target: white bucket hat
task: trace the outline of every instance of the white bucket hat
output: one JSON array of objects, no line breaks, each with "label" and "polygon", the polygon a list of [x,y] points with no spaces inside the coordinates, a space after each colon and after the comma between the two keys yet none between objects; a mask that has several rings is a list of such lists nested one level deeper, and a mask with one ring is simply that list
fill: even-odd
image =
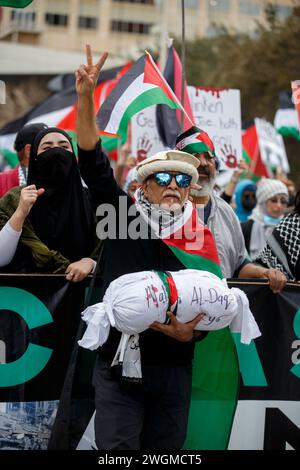
[{"label": "white bucket hat", "polygon": [[177,150],[169,150],[156,153],[151,157],[147,158],[137,165],[138,180],[141,184],[150,176],[158,172],[169,171],[174,171],[186,174],[192,177],[191,184],[195,184],[198,179],[198,174],[197,169],[200,163],[198,159],[192,155],[188,153]]}]

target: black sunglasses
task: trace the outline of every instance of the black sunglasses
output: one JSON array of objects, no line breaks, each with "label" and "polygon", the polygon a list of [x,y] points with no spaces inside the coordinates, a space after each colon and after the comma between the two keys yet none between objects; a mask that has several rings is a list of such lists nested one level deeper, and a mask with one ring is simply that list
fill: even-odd
[{"label": "black sunglasses", "polygon": [[174,177],[176,182],[176,183],[179,188],[186,188],[190,186],[192,178],[191,176],[183,173],[178,173],[174,174],[167,172],[158,172],[153,175],[153,179],[154,178],[156,183],[161,186],[168,186],[171,182]]}]

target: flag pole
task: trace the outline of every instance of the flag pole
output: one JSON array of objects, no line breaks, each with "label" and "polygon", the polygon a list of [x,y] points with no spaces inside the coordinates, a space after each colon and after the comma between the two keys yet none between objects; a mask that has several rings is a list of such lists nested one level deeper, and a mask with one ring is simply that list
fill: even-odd
[{"label": "flag pole", "polygon": [[172,96],[173,100],[177,103],[182,112],[186,117],[188,119],[192,126],[194,125],[191,119],[188,114],[183,107],[182,104],[170,86],[161,73],[161,72],[157,66],[150,53],[146,50],[145,51],[146,55],[148,56],[151,63],[154,68],[158,74],[160,78],[164,83],[166,87],[169,91]]},{"label": "flag pole", "polygon": [[[181,101],[182,107],[184,110],[185,102],[185,0],[181,0],[182,22],[182,33],[181,54],[182,72],[181,85]],[[181,133],[183,132],[184,128],[184,113],[182,110],[181,115]]]}]

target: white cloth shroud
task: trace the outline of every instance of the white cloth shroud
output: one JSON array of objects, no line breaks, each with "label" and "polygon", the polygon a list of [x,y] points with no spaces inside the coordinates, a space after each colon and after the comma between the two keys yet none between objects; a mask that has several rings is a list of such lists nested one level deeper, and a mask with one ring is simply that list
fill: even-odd
[{"label": "white cloth shroud", "polygon": [[[168,294],[164,283],[155,271],[142,271],[135,273],[123,275],[112,282],[107,289],[102,302],[88,307],[82,314],[82,318],[87,324],[87,328],[82,338],[78,343],[82,347],[93,350],[104,344],[108,337],[111,325],[124,334],[119,346],[118,354],[122,356],[131,337],[144,331],[155,321],[163,323],[168,319],[167,313],[169,302]],[[241,342],[247,344],[261,335],[259,328],[250,310],[246,294],[238,288],[229,288],[225,279],[221,280],[213,274],[206,271],[187,269],[170,273],[175,283],[178,293],[178,300],[176,317],[179,322],[185,323],[194,319],[197,314],[203,313],[204,317],[194,329],[206,331],[217,330],[229,326],[231,331],[241,333]],[[137,343],[138,339],[134,338],[132,343]]]}]

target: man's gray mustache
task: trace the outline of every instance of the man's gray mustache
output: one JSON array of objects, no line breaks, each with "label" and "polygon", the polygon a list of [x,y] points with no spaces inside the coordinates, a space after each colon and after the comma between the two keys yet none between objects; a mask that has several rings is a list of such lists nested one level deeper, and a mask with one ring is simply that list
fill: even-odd
[{"label": "man's gray mustache", "polygon": [[177,191],[167,191],[163,193],[163,197],[167,197],[167,196],[180,198],[180,193]]}]

